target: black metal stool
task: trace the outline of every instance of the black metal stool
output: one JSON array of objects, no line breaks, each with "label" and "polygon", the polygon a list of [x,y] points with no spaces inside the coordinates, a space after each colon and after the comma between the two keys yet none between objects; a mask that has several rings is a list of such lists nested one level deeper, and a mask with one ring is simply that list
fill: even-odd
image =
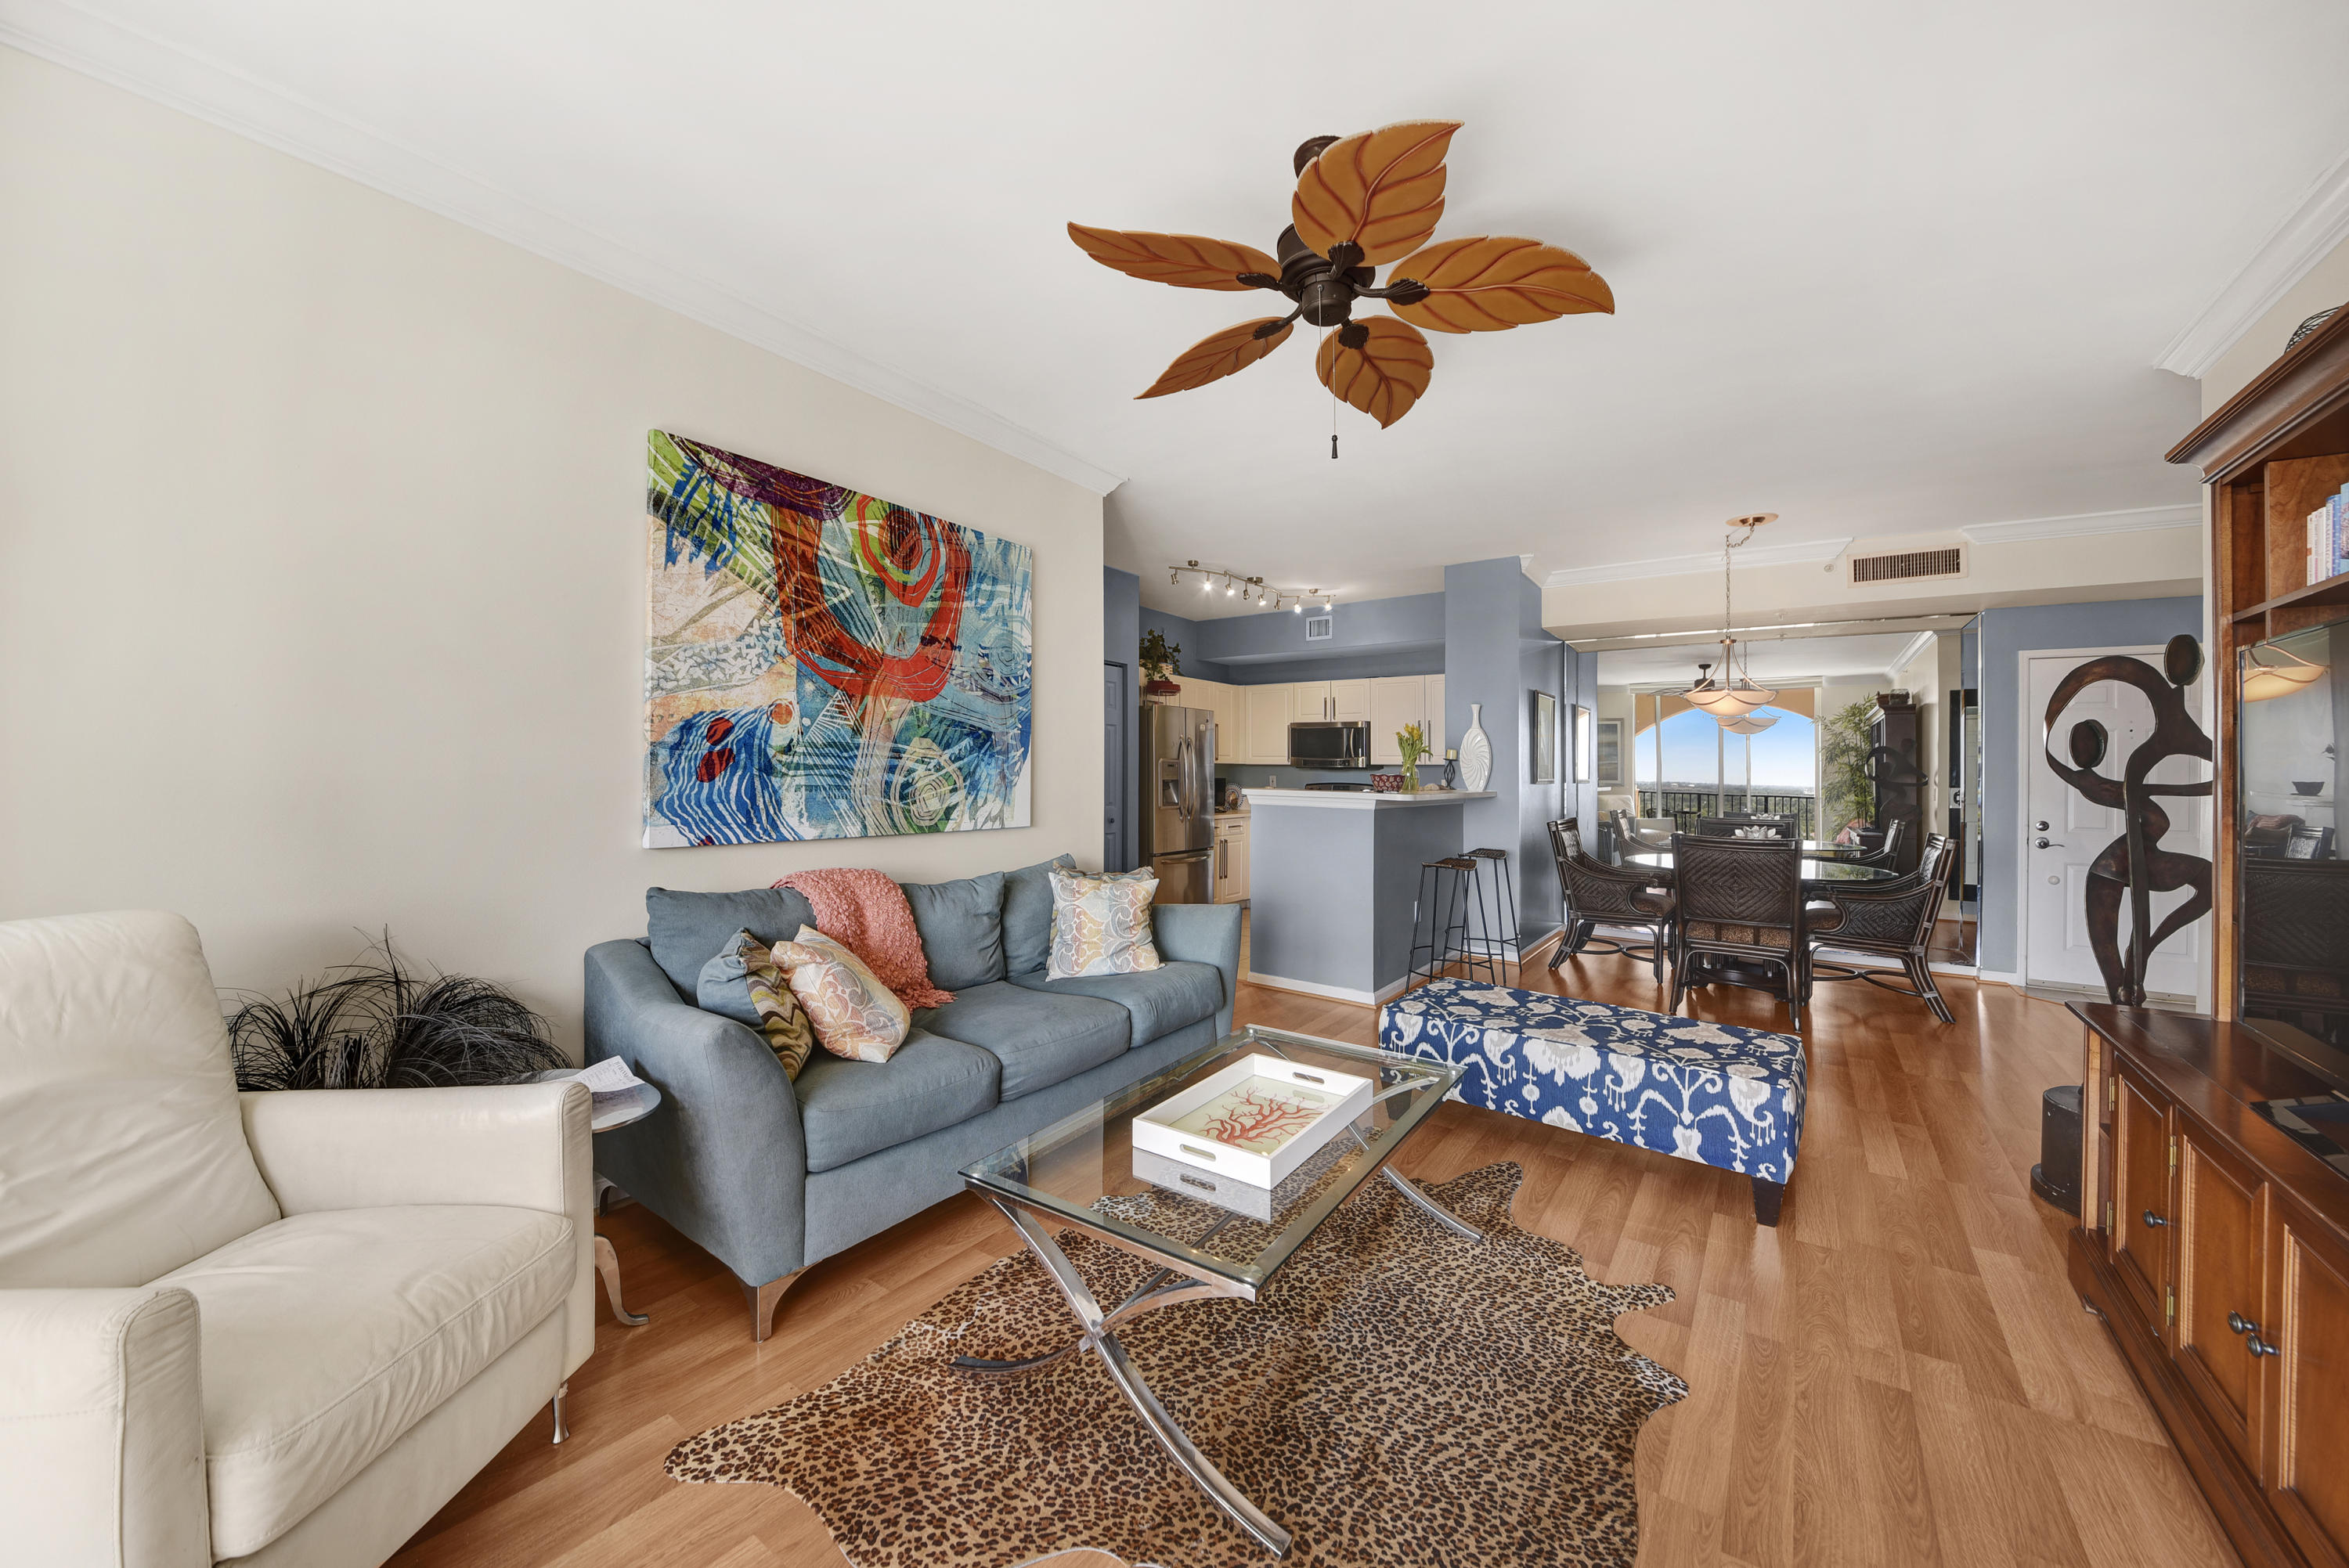
[{"label": "black metal stool", "polygon": [[[1419,895],[1413,909],[1413,939],[1404,988],[1446,975],[1456,963],[1473,975],[1475,960],[1468,940],[1468,911],[1479,861],[1457,855],[1423,863]],[[1420,940],[1423,918],[1427,925],[1427,941]]]},{"label": "black metal stool", "polygon": [[[1494,985],[1502,985],[1498,968],[1516,951],[1518,931],[1513,876],[1507,851],[1482,847],[1466,852],[1480,864],[1475,875],[1476,907],[1485,933],[1480,940],[1486,954]],[[1485,892],[1489,884],[1492,900],[1492,917],[1485,921]]]}]

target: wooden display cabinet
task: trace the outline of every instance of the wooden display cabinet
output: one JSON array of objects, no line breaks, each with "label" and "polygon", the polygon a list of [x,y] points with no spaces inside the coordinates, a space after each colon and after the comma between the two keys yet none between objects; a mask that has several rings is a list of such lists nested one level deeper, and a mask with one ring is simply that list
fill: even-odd
[{"label": "wooden display cabinet", "polygon": [[2085,1026],[2082,1225],[2070,1233],[2069,1274],[2085,1305],[2103,1318],[2223,1530],[2245,1562],[2258,1568],[2349,1568],[2349,1179],[2251,1109],[2256,1100],[2324,1094],[2330,1086],[2234,1023],[2103,1005],[2072,1005]]}]

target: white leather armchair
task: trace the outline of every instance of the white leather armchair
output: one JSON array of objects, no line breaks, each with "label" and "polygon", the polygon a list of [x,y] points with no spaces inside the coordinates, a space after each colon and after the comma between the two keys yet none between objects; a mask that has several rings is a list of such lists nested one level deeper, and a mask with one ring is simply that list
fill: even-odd
[{"label": "white leather armchair", "polygon": [[194,1568],[217,1563],[327,1568],[381,1563],[558,1393],[594,1346],[589,1094],[572,1082],[501,1088],[237,1095],[217,999],[193,929],[177,916],[141,912],[0,923],[0,1522],[10,1560],[72,1567]]}]

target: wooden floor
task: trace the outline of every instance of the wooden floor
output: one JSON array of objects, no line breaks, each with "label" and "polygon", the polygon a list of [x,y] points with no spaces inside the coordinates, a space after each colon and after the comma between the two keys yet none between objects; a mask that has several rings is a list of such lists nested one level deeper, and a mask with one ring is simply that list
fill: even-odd
[{"label": "wooden floor", "polygon": [[[1692,1397],[1651,1421],[1637,1453],[1643,1564],[2086,1564],[2137,1568],[2234,1562],[2107,1337],[2064,1282],[2061,1217],[2029,1195],[2043,1088],[2079,1078],[2079,1030],[2061,1009],[2003,987],[1945,981],[1958,1023],[1937,1026],[1923,1008],[1860,985],[1822,985],[1811,1016],[1809,1116],[1780,1229],[1757,1229],[1744,1178],[1460,1105],[1444,1106],[1397,1160],[1405,1171],[1439,1180],[1499,1159],[1525,1166],[1517,1222],[1577,1247],[1600,1280],[1670,1284],[1677,1301],[1618,1321],[1626,1341],[1687,1379]],[[514,1442],[394,1560],[402,1565],[839,1565],[843,1560],[812,1511],[778,1489],[672,1484],[660,1462],[678,1439],[823,1385],[950,1287],[1016,1245],[1009,1225],[968,1196],[943,1204],[814,1268],[784,1304],[773,1339],[755,1345],[740,1290],[713,1260],[637,1207],[607,1217],[644,1329],[618,1326],[598,1303],[598,1352],[572,1380],[570,1442],[551,1448],[543,1419]],[[1245,985],[1237,1017],[1370,1044],[1371,1010]],[[1625,1005],[1661,1007],[1644,965],[1608,956],[1523,982]],[[1697,994],[1687,1012],[1772,1027],[1772,1003],[1745,993]],[[1114,1561],[1086,1553],[1055,1560],[1069,1568]]]}]

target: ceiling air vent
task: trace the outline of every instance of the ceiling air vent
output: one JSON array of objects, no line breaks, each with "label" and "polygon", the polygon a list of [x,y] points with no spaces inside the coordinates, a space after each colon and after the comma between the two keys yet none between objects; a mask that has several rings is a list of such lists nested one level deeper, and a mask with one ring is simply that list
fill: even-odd
[{"label": "ceiling air vent", "polygon": [[1952,547],[1848,558],[1850,583],[1857,584],[1938,578],[1961,577],[1966,575],[1963,546]]},{"label": "ceiling air vent", "polygon": [[1328,615],[1307,618],[1304,623],[1304,636],[1307,641],[1330,640],[1334,634],[1334,617]]}]

